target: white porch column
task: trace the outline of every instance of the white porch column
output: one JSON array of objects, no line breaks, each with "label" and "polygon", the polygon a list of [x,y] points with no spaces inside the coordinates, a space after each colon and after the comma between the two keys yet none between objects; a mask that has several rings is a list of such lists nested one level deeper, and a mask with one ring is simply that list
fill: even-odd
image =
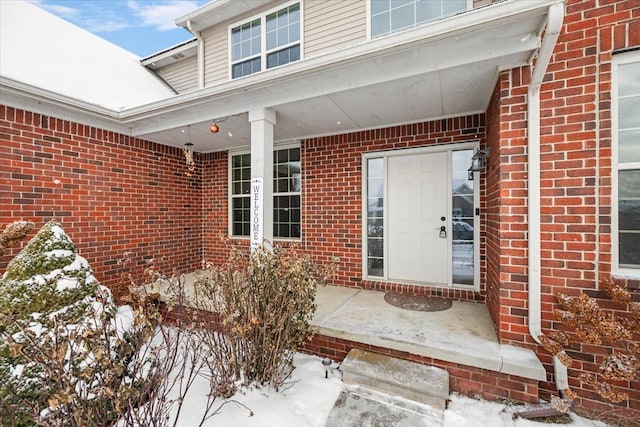
[{"label": "white porch column", "polygon": [[256,109],[249,112],[249,121],[251,125],[251,228],[250,240],[252,252],[266,241],[270,244],[273,240],[273,133],[276,120],[275,112],[268,109]]}]

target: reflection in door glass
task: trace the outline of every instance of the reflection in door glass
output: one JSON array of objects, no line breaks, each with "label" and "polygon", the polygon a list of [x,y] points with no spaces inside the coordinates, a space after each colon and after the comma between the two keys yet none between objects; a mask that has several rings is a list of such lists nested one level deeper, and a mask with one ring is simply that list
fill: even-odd
[{"label": "reflection in door glass", "polygon": [[474,285],[474,226],[474,181],[468,179],[468,170],[473,154],[473,150],[452,151],[452,260],[453,284],[459,284]]},{"label": "reflection in door glass", "polygon": [[384,249],[383,244],[384,240],[384,219],[383,215],[384,201],[384,189],[383,158],[376,158],[367,160],[367,275],[381,277],[384,275]]}]

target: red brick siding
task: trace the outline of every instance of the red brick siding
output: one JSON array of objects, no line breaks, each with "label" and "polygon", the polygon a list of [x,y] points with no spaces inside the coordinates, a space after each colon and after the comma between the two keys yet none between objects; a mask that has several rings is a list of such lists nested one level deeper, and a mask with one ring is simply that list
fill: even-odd
[{"label": "red brick siding", "polygon": [[[558,41],[541,93],[541,114],[543,118],[541,130],[542,174],[542,252],[543,328],[547,330],[558,325],[551,311],[555,306],[555,294],[559,292],[574,294],[583,291],[596,298],[604,296],[597,290],[599,277],[611,275],[611,104],[611,62],[613,50],[640,47],[640,1],[613,2],[570,1],[567,8],[563,31]],[[579,394],[578,405],[587,409],[608,410],[612,408],[578,379],[583,372],[596,372],[603,356],[611,352],[610,346],[576,346],[571,354],[576,360],[569,371],[571,387]],[[613,406],[636,411],[640,415],[640,388],[637,382],[619,383],[631,395],[629,400]],[[610,302],[600,299],[602,306],[611,307]],[[551,384],[541,384],[541,388],[552,390]]]},{"label": "red brick siding", "polygon": [[525,402],[538,403],[538,386],[537,381],[501,373],[439,360],[404,352],[321,335],[314,335],[310,342],[305,343],[303,350],[322,357],[328,357],[337,362],[341,362],[352,348],[356,348],[437,367],[447,370],[450,376],[450,390],[471,396],[481,396],[489,400],[510,399]]},{"label": "red brick siding", "polygon": [[[542,327],[546,332],[558,327],[553,311],[557,306],[555,295],[560,292],[576,294],[582,291],[598,296],[598,278],[611,274],[611,61],[613,50],[640,47],[640,1],[601,2],[569,0],[564,25],[541,89],[541,245],[542,267]],[[487,175],[488,230],[487,303],[498,327],[500,342],[534,348],[550,374],[552,370],[550,358],[541,347],[534,344],[527,331],[527,294],[526,211],[526,165],[526,86],[530,70],[526,67],[502,72],[488,112],[487,141],[492,150],[497,146],[501,154],[490,159],[501,163],[489,168]],[[577,405],[583,408],[601,410],[614,408],[630,411],[640,410],[637,382],[621,383],[631,395],[630,400],[617,405],[606,404],[579,380],[581,373],[597,371],[598,364],[611,348],[592,346],[575,346],[571,353],[577,360],[569,371],[571,387],[580,395]],[[553,382],[540,384],[542,394],[555,393]],[[637,280],[628,280],[629,289],[637,288]]]},{"label": "red brick siding", "polygon": [[228,152],[220,152],[201,155],[203,163],[202,195],[203,203],[202,207],[203,213],[203,258],[218,265],[222,264],[228,257],[228,247],[226,238],[228,237],[228,209],[229,205],[228,198],[229,191],[228,158]]},{"label": "red brick siding", "polygon": [[484,145],[485,133],[484,114],[442,120],[305,140],[302,144],[303,192],[303,249],[320,262],[329,262],[335,257],[340,259],[338,271],[334,281],[335,285],[382,290],[399,290],[415,293],[431,293],[469,300],[483,300],[485,294],[471,291],[446,289],[437,289],[403,284],[367,281],[362,281],[362,154],[369,152],[417,147],[477,140]]},{"label": "red brick siding", "polygon": [[[108,286],[114,286],[120,279],[122,268],[117,262],[129,251],[135,271],[140,272],[147,259],[166,257],[168,264],[182,271],[193,269],[202,256],[201,241],[201,184],[199,168],[193,176],[188,176],[180,150],[103,130],[0,105],[0,205],[2,209],[0,223],[3,227],[13,220],[22,219],[34,221],[37,228],[52,219],[58,220],[92,267],[99,281]],[[15,246],[0,258],[0,270],[4,270],[8,262],[20,249]]]},{"label": "red brick siding", "polygon": [[[307,140],[301,142],[303,178],[302,209],[302,222],[303,238],[300,244],[303,250],[319,262],[328,263],[335,257],[340,258],[338,272],[332,284],[378,290],[396,290],[419,294],[436,294],[464,300],[484,301],[484,292],[468,290],[433,288],[413,285],[362,280],[362,203],[361,192],[362,154],[368,152],[479,140],[484,143],[484,114],[455,118]],[[220,264],[229,253],[222,236],[228,236],[228,157],[226,153],[215,153],[201,156],[203,163],[203,202],[204,232],[203,236],[204,258]],[[248,239],[232,239],[242,247],[248,247]]]}]

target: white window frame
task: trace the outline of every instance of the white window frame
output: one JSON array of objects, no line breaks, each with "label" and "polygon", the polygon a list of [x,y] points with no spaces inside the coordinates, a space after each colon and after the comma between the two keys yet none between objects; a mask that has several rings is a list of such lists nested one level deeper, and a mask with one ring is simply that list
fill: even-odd
[{"label": "white window frame", "polygon": [[[371,20],[372,16],[371,5],[371,0],[366,0],[366,39],[369,40],[382,38],[386,37],[391,36],[398,33],[411,30],[436,21],[441,19],[445,19],[451,15],[444,15],[439,18],[421,23],[415,25],[401,30],[393,31],[389,34],[382,35],[374,37],[372,35]],[[467,0],[466,12],[473,9],[474,0]]]},{"label": "white window frame", "polygon": [[280,193],[273,190],[274,206],[274,217],[273,222],[275,225],[275,197],[285,195],[299,195],[300,201],[300,237],[276,237],[274,232],[274,240],[294,242],[301,242],[303,233],[302,227],[303,221],[302,222],[303,199],[303,189],[304,187],[303,178],[302,150],[300,142],[291,142],[289,143],[285,143],[274,146],[274,152],[279,150],[292,149],[296,148],[300,149],[300,191],[296,192]]},{"label": "white window frame", "polygon": [[[269,70],[277,69],[292,63],[304,60],[304,46],[303,42],[304,38],[304,7],[303,0],[294,0],[280,5],[263,12],[254,15],[241,21],[233,23],[227,27],[228,42],[228,76],[229,80],[236,80],[259,74]],[[261,68],[259,72],[239,77],[233,78],[233,66],[235,63],[244,62],[247,58],[235,62],[233,61],[232,30],[238,27],[256,20],[260,18],[261,26],[261,45],[260,52]],[[298,43],[290,43],[271,50],[267,52],[266,45],[266,17],[271,14],[289,7],[299,3],[300,23],[300,37]],[[267,54],[273,51],[284,49],[295,45],[300,44],[300,60],[270,68],[266,68],[267,64]]]},{"label": "white window frame", "polygon": [[[233,199],[236,197],[247,197],[243,195],[234,197],[232,185],[233,181],[233,157],[240,155],[251,154],[250,150],[237,150],[233,151],[228,151],[228,178],[227,182],[228,190],[228,234],[230,238],[237,239],[243,239],[250,240],[250,235],[245,236],[241,235],[234,235],[233,230]],[[250,199],[250,194],[248,195]]]},{"label": "white window frame", "polygon": [[[250,149],[239,149],[228,151],[228,178],[227,182],[228,192],[228,236],[233,239],[242,239],[249,240],[251,236],[233,235],[233,207],[232,203],[234,197],[232,193],[232,162],[234,156],[247,154],[251,155]],[[300,237],[278,237],[274,236],[274,241],[291,242],[301,242],[304,233],[302,228],[303,222],[302,213],[303,209],[304,179],[302,151],[301,145],[299,141],[293,142],[285,142],[274,145],[273,152],[280,150],[296,148],[300,148],[301,166],[301,191],[299,192],[301,213],[300,214]],[[272,191],[271,197],[275,199],[276,192]],[[276,193],[279,195],[288,194],[292,193]]]},{"label": "white window frame", "polygon": [[640,162],[632,162],[621,164],[618,161],[618,134],[619,130],[618,117],[618,84],[619,80],[618,71],[620,65],[637,62],[640,62],[640,51],[633,51],[612,56],[611,71],[611,137],[612,141],[611,178],[611,252],[612,274],[621,275],[634,278],[640,278],[640,269],[619,267],[619,229],[618,206],[618,171],[623,170],[640,169]]},{"label": "white window frame", "polygon": [[[442,152],[446,152],[448,156],[448,163],[452,164],[452,151],[472,149],[477,152],[479,145],[479,141],[473,139],[472,141],[396,150],[390,150],[364,153],[361,160],[362,170],[361,182],[362,216],[362,234],[361,239],[362,245],[362,276],[364,280],[386,282],[391,280],[395,283],[405,283],[396,279],[389,279],[388,275],[389,267],[389,243],[385,232],[383,244],[383,264],[384,276],[368,276],[367,231],[367,160],[377,158],[383,158],[384,178],[384,198],[383,215],[385,228],[389,217],[388,212],[389,207],[387,202],[389,198],[388,189],[388,167],[387,162],[390,157],[398,156],[428,154]],[[426,283],[418,285],[450,289],[456,289],[474,291],[480,291],[480,216],[474,213],[473,221],[474,227],[474,282],[472,286],[453,283],[453,262],[449,258],[447,272],[447,286],[438,286]],[[448,191],[447,212],[452,213],[452,171],[450,167],[447,178]],[[474,172],[474,203],[479,207],[480,197],[479,172]],[[446,228],[450,231],[447,237],[448,243],[451,247],[453,234],[451,214]],[[415,282],[405,282],[416,285]]]}]

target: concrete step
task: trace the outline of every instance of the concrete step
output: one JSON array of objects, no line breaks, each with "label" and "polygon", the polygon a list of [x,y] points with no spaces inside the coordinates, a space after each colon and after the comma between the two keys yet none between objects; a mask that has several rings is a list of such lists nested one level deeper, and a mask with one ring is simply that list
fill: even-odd
[{"label": "concrete step", "polygon": [[443,415],[441,410],[437,410],[428,406],[360,387],[351,386],[349,390],[343,391],[337,400],[327,419],[325,427],[388,427],[443,427]]},{"label": "concrete step", "polygon": [[343,373],[343,380],[345,384],[371,390],[410,401],[416,402],[421,405],[409,408],[414,411],[424,405],[428,408],[425,412],[432,414],[432,409],[443,414],[449,394],[449,375],[446,370],[371,352],[357,349],[352,349],[342,363],[340,368]]}]

